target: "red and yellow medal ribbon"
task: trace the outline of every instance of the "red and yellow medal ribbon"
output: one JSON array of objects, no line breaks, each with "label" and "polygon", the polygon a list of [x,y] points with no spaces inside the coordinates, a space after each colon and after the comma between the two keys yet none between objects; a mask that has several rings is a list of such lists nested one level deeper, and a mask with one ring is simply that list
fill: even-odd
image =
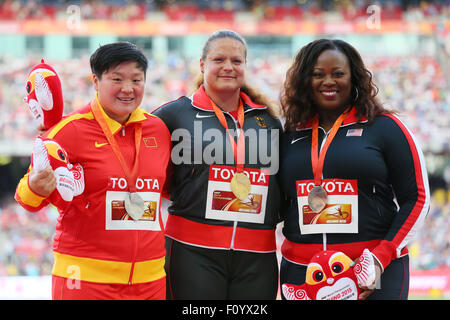
[{"label": "red and yellow medal ribbon", "polygon": [[350,108],[349,108],[341,114],[334,123],[326,140],[319,154],[318,139],[318,134],[319,118],[318,114],[313,121],[312,128],[312,137],[311,158],[315,184],[317,186],[321,186],[322,175],[325,157],[327,151],[339,128],[347,115]]},{"label": "red and yellow medal ribbon", "polygon": [[95,100],[91,102],[91,109],[93,113],[96,120],[100,126],[105,136],[112,148],[124,172],[128,185],[130,192],[135,192],[136,190],[135,186],[139,168],[139,155],[141,142],[142,132],[142,127],[141,123],[137,123],[135,129],[135,149],[136,151],[135,160],[132,168],[130,169],[125,160],[119,146],[106,121],[100,109],[100,104],[97,95]]},{"label": "red and yellow medal ribbon", "polygon": [[238,138],[237,145],[228,128],[227,122],[224,115],[222,110],[210,99],[214,111],[221,124],[225,129],[228,135],[233,152],[236,165],[236,172],[243,172],[244,165],[245,159],[245,138],[243,129],[244,121],[244,109],[242,100],[240,100],[238,111],[238,120],[240,133]]}]

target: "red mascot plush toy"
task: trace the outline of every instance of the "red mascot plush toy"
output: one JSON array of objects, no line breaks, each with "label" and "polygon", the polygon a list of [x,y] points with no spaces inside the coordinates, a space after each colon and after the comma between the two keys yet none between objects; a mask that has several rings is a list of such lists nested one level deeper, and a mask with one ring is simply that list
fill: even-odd
[{"label": "red mascot plush toy", "polygon": [[63,148],[54,140],[37,137],[35,140],[33,152],[31,161],[31,165],[35,171],[39,172],[45,169],[46,167],[51,166],[54,172],[57,182],[57,186],[53,193],[48,197],[48,201],[58,208],[62,210],[66,209],[70,204],[74,196],[80,195],[84,190],[84,174],[82,166],[78,164],[72,165],[68,160],[67,154]]},{"label": "red mascot plush toy", "polygon": [[[37,137],[35,141],[31,162],[31,165],[35,171],[40,172],[49,166],[53,169],[57,182],[56,190],[49,196],[47,200],[58,208],[62,210],[66,209],[70,204],[74,196],[80,195],[84,190],[84,174],[82,166],[79,164],[74,165],[69,162],[67,154],[63,148],[54,140]],[[55,70],[42,59],[40,64],[34,66],[28,75],[26,86],[27,96],[25,99],[32,115],[39,123],[41,130],[48,130],[62,119],[63,111],[63,100],[61,82]]]},{"label": "red mascot plush toy", "polygon": [[62,119],[63,111],[63,100],[61,84],[60,80],[55,70],[42,59],[40,64],[35,65],[29,73],[26,86],[27,95],[25,99],[32,114],[42,127],[43,130],[47,130]]},{"label": "red mascot plush toy", "polygon": [[301,285],[283,284],[282,289],[284,297],[288,300],[357,300],[361,291],[358,285],[363,285],[367,283],[371,283],[375,281],[375,273],[373,257],[369,250],[365,249],[362,255],[356,264],[344,253],[330,250],[322,251],[313,256],[307,267],[305,283]]}]

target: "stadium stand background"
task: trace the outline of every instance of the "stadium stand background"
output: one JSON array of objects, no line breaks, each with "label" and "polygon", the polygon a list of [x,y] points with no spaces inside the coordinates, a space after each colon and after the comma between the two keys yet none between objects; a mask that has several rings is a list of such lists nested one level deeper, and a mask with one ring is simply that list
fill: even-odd
[{"label": "stadium stand background", "polygon": [[[293,0],[269,0],[133,1],[122,0],[100,1],[29,1],[8,0],[0,2],[0,285],[0,289],[17,290],[7,279],[30,278],[50,275],[53,260],[51,242],[58,213],[52,206],[34,214],[25,211],[13,201],[13,193],[18,180],[26,172],[34,138],[37,134],[35,122],[31,118],[24,102],[26,76],[30,68],[43,57],[56,68],[62,81],[66,114],[86,104],[93,94],[88,57],[99,45],[118,40],[132,41],[143,49],[150,61],[143,107],[149,111],[168,101],[190,92],[190,83],[198,72],[198,60],[203,42],[212,31],[224,28],[233,29],[244,35],[249,45],[249,80],[277,100],[286,70],[297,50],[310,41],[322,37],[341,38],[351,43],[361,52],[378,85],[382,101],[400,112],[400,116],[417,137],[426,157],[432,195],[432,205],[424,226],[410,247],[413,291],[434,298],[448,298],[450,293],[450,229],[450,157],[449,66],[450,44],[449,25],[450,5],[448,0],[437,1]],[[22,296],[15,291],[8,298]]]}]

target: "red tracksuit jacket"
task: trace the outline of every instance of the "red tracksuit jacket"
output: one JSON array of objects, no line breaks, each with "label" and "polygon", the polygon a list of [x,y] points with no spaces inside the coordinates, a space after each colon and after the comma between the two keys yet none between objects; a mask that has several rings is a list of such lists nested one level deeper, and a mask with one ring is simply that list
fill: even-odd
[{"label": "red tracksuit jacket", "polygon": [[[128,189],[123,169],[101,129],[92,112],[89,104],[68,116],[43,135],[55,140],[66,150],[71,163],[79,163],[84,167],[85,181],[85,191],[80,196],[75,197],[68,209],[61,211],[57,223],[53,247],[55,259],[52,275],[92,282],[126,284],[150,282],[164,277],[164,231],[160,211],[161,196],[166,177],[166,169],[170,156],[171,139],[168,129],[158,117],[149,114],[139,108],[134,111],[127,122],[123,125],[111,119],[101,110],[106,121],[118,144],[128,166],[132,167],[136,155],[134,129],[137,123],[141,123],[143,128],[140,152],[140,163],[136,185],[137,190],[148,206],[141,220],[135,222],[126,214],[123,201]],[[15,198],[25,208],[30,211],[37,211],[48,203],[45,199],[33,193],[28,186],[28,172],[17,186]]]}]

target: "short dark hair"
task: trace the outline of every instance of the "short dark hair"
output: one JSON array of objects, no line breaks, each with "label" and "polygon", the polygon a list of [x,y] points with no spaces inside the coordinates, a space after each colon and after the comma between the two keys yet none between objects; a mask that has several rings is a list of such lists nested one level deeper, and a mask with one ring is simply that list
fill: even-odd
[{"label": "short dark hair", "polygon": [[96,75],[100,80],[103,73],[116,66],[124,62],[131,61],[135,61],[140,69],[144,70],[144,77],[148,66],[148,60],[139,48],[132,43],[123,41],[124,42],[116,42],[100,46],[90,57],[90,64],[92,73]]}]

